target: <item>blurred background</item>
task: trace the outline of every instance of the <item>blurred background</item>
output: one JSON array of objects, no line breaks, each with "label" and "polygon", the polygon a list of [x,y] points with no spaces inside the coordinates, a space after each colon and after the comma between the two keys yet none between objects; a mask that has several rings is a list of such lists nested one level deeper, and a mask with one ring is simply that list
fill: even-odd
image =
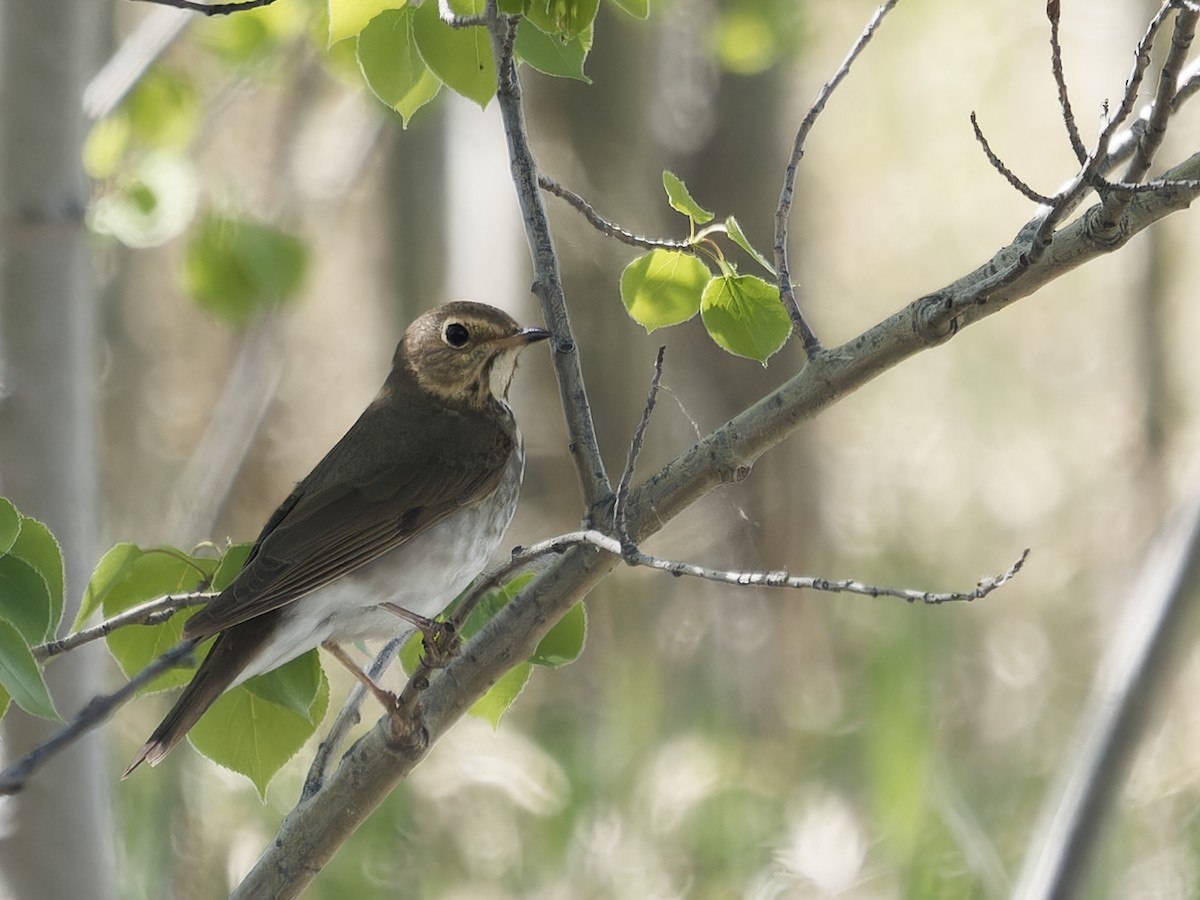
[{"label": "blurred background", "polygon": [[[849,396],[758,462],[749,481],[714,492],[652,540],[649,552],[717,567],[768,569],[932,590],[966,590],[1032,548],[1020,578],[980,603],[927,608],[884,599],[728,587],[621,569],[588,598],[589,641],[582,659],[561,671],[539,670],[500,728],[465,720],[348,844],[304,896],[462,898],[1001,897],[1007,894],[1143,555],[1195,467],[1199,415],[1197,216],[1184,213]],[[323,48],[319,4],[282,0],[268,10],[187,24],[88,144],[96,266],[102,282],[103,546],[252,539],[271,510],[347,428],[378,388],[406,322],[446,298],[485,299],[535,324],[530,268],[497,114],[445,92],[407,127],[364,89],[346,47]],[[893,13],[821,117],[801,166],[791,236],[803,307],[826,346],[835,346],[989,259],[1035,211],[989,165],[970,131],[972,110],[1005,163],[1047,194],[1076,171],[1054,94],[1043,3],[907,0]],[[875,8],[862,0],[670,0],[641,22],[605,4],[596,23],[589,85],[523,72],[533,149],[545,170],[627,228],[654,236],[683,237],[687,222],[666,206],[660,172],[670,167],[717,216],[735,214],[755,245],[768,250],[783,168],[798,123]],[[793,346],[762,367],[719,350],[696,321],[648,336],[623,312],[616,281],[636,251],[604,239],[558,199],[546,198],[608,472],[619,476],[661,343],[667,344],[664,389],[637,472],[645,477],[803,365]],[[220,898],[250,866],[296,799],[311,753],[302,753],[260,802],[253,787],[186,751],[114,788],[121,897]],[[1191,652],[1155,709],[1087,896],[1185,898],[1199,893],[1200,655]],[[188,225],[211,211],[269,222],[304,241],[304,287],[283,307],[236,325],[190,298]],[[581,513],[550,361],[538,350],[525,355],[512,397],[529,451],[523,501],[506,547],[574,529]],[[1063,28],[1066,75],[1085,142],[1092,140],[1105,100],[1117,102],[1154,3],[1066,4]],[[114,777],[162,714],[167,697],[127,707],[107,730]],[[175,12],[125,3],[111,8],[111,48]],[[1200,115],[1185,108],[1159,159],[1172,164],[1196,149]],[[349,685],[333,670],[336,704]]]}]

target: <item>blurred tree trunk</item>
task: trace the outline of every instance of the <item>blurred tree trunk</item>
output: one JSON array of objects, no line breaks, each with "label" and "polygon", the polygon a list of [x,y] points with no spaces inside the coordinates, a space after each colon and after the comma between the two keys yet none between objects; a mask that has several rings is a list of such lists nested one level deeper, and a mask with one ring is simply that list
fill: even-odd
[{"label": "blurred tree trunk", "polygon": [[[0,0],[0,108],[5,109],[0,138],[0,202],[4,206],[0,244],[0,359],[3,367],[0,413],[0,487],[23,512],[46,522],[62,542],[66,562],[67,620],[95,561],[97,505],[95,421],[97,323],[95,289],[83,219],[86,191],[79,158],[85,127],[80,102],[83,86],[94,69],[103,5],[87,0]],[[54,761],[24,793],[7,801],[0,862],[5,888],[18,898],[103,898],[113,895],[113,846],[102,738],[99,730]],[[58,661],[46,671],[61,714],[70,715],[95,693],[99,656],[88,652]],[[4,749],[7,758],[22,753],[44,737],[52,725],[12,710],[5,722]]]}]

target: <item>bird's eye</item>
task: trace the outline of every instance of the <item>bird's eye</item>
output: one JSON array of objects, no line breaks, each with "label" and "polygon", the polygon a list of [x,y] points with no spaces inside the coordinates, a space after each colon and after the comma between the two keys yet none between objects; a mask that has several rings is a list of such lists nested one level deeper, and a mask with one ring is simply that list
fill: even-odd
[{"label": "bird's eye", "polygon": [[446,325],[444,332],[444,340],[450,346],[456,348],[460,348],[467,344],[470,338],[470,334],[466,326],[461,323],[456,321],[452,321]]}]

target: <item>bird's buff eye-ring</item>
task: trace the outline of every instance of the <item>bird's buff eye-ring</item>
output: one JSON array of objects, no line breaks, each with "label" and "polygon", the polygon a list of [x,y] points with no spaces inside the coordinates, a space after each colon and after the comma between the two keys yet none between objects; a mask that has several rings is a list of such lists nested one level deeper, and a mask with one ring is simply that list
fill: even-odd
[{"label": "bird's buff eye-ring", "polygon": [[460,348],[466,345],[470,338],[470,334],[466,326],[457,321],[451,321],[445,326],[443,337],[446,343],[453,348]]}]

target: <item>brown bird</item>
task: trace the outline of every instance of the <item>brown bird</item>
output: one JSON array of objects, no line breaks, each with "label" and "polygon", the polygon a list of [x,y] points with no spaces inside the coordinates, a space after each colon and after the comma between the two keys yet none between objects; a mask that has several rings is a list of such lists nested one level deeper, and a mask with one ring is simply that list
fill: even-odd
[{"label": "brown bird", "polygon": [[451,302],[420,316],[404,333],[385,384],[365,412],[266,522],[239,576],[184,626],[183,638],[198,643],[217,635],[212,648],[177,702],[129,765],[126,776],[144,761],[154,766],[177,744],[221,693],[249,678],[275,668],[320,645],[369,638],[389,638],[412,630],[413,625],[379,605],[386,601],[420,616],[435,616],[475,578],[498,545],[514,513],[524,466],[521,438],[506,398],[521,350],[550,336],[543,328],[522,328],[502,310],[474,302]]}]

